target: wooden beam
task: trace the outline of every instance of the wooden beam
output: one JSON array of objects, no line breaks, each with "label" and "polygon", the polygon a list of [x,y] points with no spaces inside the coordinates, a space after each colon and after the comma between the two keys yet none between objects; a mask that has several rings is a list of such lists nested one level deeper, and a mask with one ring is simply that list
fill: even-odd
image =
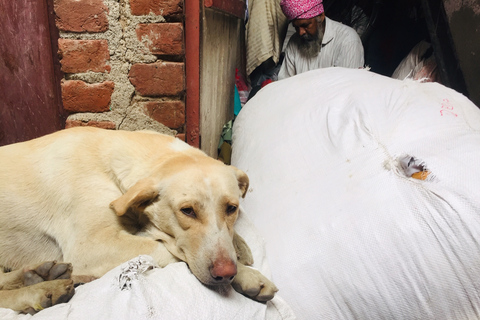
[{"label": "wooden beam", "polygon": [[185,0],[185,50],[186,94],[186,142],[195,147],[200,148],[200,30],[201,26],[200,21],[200,1],[196,0]]}]

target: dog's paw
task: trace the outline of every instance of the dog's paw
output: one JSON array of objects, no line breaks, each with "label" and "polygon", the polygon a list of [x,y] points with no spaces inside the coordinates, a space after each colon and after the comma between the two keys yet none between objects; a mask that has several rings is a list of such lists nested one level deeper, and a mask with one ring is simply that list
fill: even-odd
[{"label": "dog's paw", "polygon": [[253,256],[251,250],[245,240],[239,235],[235,232],[233,238],[233,243],[237,256],[237,260],[241,263],[248,266],[253,264],[254,260],[253,261]]},{"label": "dog's paw", "polygon": [[243,265],[239,263],[237,266],[238,273],[233,280],[232,283],[233,288],[238,292],[260,302],[265,302],[273,299],[274,295],[278,290],[274,283],[272,282],[257,270],[253,268]]},{"label": "dog's paw", "polygon": [[75,290],[74,287],[73,280],[69,279],[46,281],[22,288],[23,303],[22,312],[25,313],[34,314],[48,307],[61,303],[68,302],[74,294]]},{"label": "dog's paw", "polygon": [[69,263],[58,263],[55,261],[49,261],[41,264],[34,268],[25,269],[23,275],[24,281],[24,285],[27,286],[33,285],[41,282],[53,280],[58,279],[70,279],[72,272],[72,265]]},{"label": "dog's paw", "polygon": [[75,286],[83,284],[88,283],[97,279],[99,279],[98,278],[94,276],[84,275],[74,275],[71,277],[74,282]]}]

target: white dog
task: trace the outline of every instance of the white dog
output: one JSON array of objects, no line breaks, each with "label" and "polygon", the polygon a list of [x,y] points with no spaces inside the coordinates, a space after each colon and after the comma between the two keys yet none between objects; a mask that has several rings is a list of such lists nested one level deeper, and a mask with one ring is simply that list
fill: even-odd
[{"label": "white dog", "polygon": [[225,285],[231,283],[237,291],[259,301],[271,300],[277,290],[274,284],[256,270],[245,266],[252,263],[251,255],[246,244],[234,231],[233,227],[238,215],[239,198],[245,196],[249,183],[247,175],[240,170],[209,157],[202,152],[173,137],[151,132],[114,131],[85,127],[65,130],[26,142],[0,147],[0,266],[14,271],[0,275],[0,306],[21,311],[33,312],[50,305],[67,300],[73,293],[72,281],[83,281],[101,276],[114,267],[141,254],[151,255],[161,267],[176,261],[185,261],[194,275],[203,283],[209,285]]}]

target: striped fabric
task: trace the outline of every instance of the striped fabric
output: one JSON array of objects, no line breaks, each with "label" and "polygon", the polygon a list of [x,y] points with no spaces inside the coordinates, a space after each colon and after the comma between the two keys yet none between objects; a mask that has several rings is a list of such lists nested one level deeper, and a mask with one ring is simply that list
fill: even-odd
[{"label": "striped fabric", "polygon": [[246,26],[246,67],[247,75],[249,75],[262,63],[271,57],[275,63],[278,63],[288,23],[287,19],[283,13],[280,6],[280,0],[249,0],[249,19]]}]

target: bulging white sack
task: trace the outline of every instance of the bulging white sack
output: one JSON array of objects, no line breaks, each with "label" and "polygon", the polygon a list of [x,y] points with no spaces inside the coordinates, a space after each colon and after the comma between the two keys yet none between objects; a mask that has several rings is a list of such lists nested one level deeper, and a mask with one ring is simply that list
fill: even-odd
[{"label": "bulging white sack", "polygon": [[[329,68],[313,71],[270,84],[261,90],[240,112],[234,127],[232,164],[245,171],[250,177],[250,189],[242,204],[245,212],[265,238],[267,258],[279,293],[301,319],[480,319],[480,110],[464,96],[439,84],[395,80],[364,70]],[[410,174],[422,170],[430,175],[424,180],[414,179]]]}]

